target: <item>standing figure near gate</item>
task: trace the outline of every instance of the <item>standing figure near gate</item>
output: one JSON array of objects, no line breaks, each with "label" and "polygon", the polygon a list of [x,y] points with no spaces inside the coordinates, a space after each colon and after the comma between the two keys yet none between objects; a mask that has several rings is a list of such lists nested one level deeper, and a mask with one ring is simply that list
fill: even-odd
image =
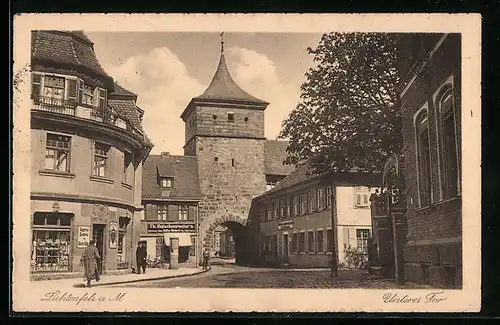
[{"label": "standing figure near gate", "polygon": [[85,249],[81,257],[80,264],[84,266],[84,276],[87,281],[87,287],[91,287],[91,280],[94,279],[98,282],[100,278],[99,272],[97,264],[101,257],[97,248],[95,245],[95,241],[91,240],[89,244]]},{"label": "standing figure near gate", "polygon": [[203,253],[203,257],[202,268],[203,270],[208,269],[210,256],[210,252],[209,251],[207,247]]}]

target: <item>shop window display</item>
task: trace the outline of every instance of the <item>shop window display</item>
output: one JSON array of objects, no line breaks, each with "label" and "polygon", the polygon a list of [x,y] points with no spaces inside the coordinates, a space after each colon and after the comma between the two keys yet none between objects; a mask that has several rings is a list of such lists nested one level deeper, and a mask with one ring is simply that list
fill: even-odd
[{"label": "shop window display", "polygon": [[33,236],[31,258],[31,273],[42,273],[65,272],[71,271],[71,265],[70,261],[71,251],[71,222],[72,214],[46,213],[37,212],[34,216],[33,223]]}]

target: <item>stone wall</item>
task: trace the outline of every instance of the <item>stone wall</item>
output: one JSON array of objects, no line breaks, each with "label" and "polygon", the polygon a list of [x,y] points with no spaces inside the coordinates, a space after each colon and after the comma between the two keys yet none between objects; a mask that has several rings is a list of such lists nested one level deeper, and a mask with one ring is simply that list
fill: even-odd
[{"label": "stone wall", "polygon": [[196,142],[201,193],[203,197],[199,205],[199,213],[201,224],[200,228],[205,247],[209,244],[210,236],[206,236],[207,231],[211,226],[230,221],[237,222],[244,225],[248,216],[253,197],[265,191],[266,185],[264,170],[264,141],[252,139],[198,137]]}]

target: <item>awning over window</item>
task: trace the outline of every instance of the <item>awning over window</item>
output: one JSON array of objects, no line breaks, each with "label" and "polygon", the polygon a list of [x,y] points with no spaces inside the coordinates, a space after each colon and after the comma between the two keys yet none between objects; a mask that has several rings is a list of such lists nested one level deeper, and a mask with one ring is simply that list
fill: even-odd
[{"label": "awning over window", "polygon": [[163,235],[164,237],[164,241],[166,246],[170,246],[170,238],[179,238],[179,246],[190,246],[192,245],[191,238],[191,234],[189,233],[164,233]]}]

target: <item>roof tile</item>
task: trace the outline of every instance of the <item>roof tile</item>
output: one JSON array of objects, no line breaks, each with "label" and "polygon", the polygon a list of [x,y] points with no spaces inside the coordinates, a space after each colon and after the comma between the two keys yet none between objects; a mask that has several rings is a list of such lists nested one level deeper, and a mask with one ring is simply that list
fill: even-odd
[{"label": "roof tile", "polygon": [[266,174],[277,175],[288,175],[292,173],[295,168],[293,165],[284,165],[284,161],[287,156],[286,150],[288,145],[288,141],[272,140],[266,140],[264,145],[265,169]]},{"label": "roof tile", "polygon": [[196,200],[201,198],[201,194],[199,186],[197,156],[172,156],[150,155],[146,160],[143,167],[142,190],[143,199],[155,199],[165,198],[161,193],[165,191],[159,185],[159,176],[163,176],[174,177],[174,183],[173,188],[169,189],[169,199],[179,199]]}]

